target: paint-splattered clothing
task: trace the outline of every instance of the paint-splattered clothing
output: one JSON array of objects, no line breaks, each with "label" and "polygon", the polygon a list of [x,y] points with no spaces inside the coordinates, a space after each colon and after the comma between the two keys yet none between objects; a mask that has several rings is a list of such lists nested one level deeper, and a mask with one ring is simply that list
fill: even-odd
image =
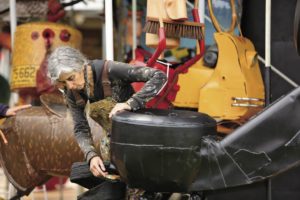
[{"label": "paint-splattered clothing", "polygon": [[[158,93],[166,81],[166,76],[162,71],[147,67],[139,66],[134,66],[124,63],[109,61],[108,66],[108,76],[111,82],[112,92],[112,98],[118,102],[127,102],[134,111],[145,107],[145,104]],[[101,77],[102,69],[105,63],[101,60],[93,60],[91,64],[93,75],[93,84],[94,82],[93,96],[87,96],[85,90],[79,91],[78,94],[84,99],[83,103],[78,102],[74,96],[74,92],[70,91],[66,91],[67,101],[72,113],[74,124],[75,135],[80,147],[84,153],[86,160],[89,161],[93,157],[98,155],[93,144],[89,126],[84,111],[88,97],[91,103],[98,101],[104,98]],[[134,90],[131,86],[131,82],[145,82],[144,87],[138,92],[134,94]]]}]

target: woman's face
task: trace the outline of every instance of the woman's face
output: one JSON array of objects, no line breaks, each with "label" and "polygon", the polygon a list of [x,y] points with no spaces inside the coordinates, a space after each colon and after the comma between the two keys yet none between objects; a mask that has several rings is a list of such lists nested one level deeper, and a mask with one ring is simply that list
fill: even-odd
[{"label": "woman's face", "polygon": [[57,81],[58,88],[59,87],[67,87],[67,89],[74,90],[82,90],[84,87],[85,83],[83,70],[79,72],[62,73]]}]

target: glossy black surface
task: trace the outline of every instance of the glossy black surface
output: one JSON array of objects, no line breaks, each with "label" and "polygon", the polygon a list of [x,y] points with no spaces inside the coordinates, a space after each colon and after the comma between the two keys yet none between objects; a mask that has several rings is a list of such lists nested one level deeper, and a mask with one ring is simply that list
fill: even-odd
[{"label": "glossy black surface", "polygon": [[[140,121],[145,115],[125,112],[114,118],[111,145],[112,159],[123,179],[132,187],[137,187],[152,191],[169,191],[173,192],[215,190],[250,184],[267,179],[298,165],[300,160],[300,122],[300,89],[298,88],[269,106],[259,114],[224,139],[220,141],[214,136],[215,130],[212,126],[184,127],[181,122],[175,123],[178,127],[157,127],[155,123],[163,123],[151,115],[146,115],[145,119],[146,123]],[[209,120],[207,115],[203,120]],[[166,124],[170,123],[166,117]]]}]

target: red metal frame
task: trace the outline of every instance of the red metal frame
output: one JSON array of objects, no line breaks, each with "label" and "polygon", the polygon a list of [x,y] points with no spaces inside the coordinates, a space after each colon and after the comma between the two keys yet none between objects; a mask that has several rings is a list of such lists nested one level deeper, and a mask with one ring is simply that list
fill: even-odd
[{"label": "red metal frame", "polygon": [[[178,75],[181,73],[186,73],[189,67],[196,63],[203,55],[205,50],[205,45],[204,38],[198,40],[199,48],[200,46],[200,51],[197,55],[175,69],[169,68],[169,70],[163,65],[157,62],[156,61],[161,54],[166,48],[166,39],[165,32],[164,28],[159,28],[159,43],[157,48],[154,53],[148,61],[147,63],[143,63],[143,58],[138,58],[138,60],[130,62],[133,64],[138,65],[148,66],[154,68],[159,69],[167,73],[168,70],[168,79],[167,83],[162,91],[154,98],[145,105],[149,108],[153,108],[168,109],[172,105],[172,101],[174,101],[177,93],[180,88],[181,87],[177,84],[178,80]],[[193,17],[195,22],[200,22],[200,18],[199,16],[198,9],[194,8],[192,11]],[[134,83],[132,84],[136,92],[137,91],[140,90],[145,83]]]}]

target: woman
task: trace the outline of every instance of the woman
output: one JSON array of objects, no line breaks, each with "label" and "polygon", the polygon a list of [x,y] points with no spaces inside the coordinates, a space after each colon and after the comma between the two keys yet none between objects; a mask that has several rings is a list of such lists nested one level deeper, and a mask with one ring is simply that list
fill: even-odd
[{"label": "woman", "polygon": [[[100,155],[98,155],[93,144],[89,127],[85,113],[85,108],[88,102],[96,102],[110,95],[117,103],[109,114],[109,118],[118,112],[125,110],[137,110],[143,108],[148,101],[158,94],[163,87],[166,81],[166,76],[162,71],[147,67],[139,66],[132,66],[128,64],[112,61],[96,60],[88,61],[77,49],[65,46],[56,48],[49,57],[48,64],[49,77],[60,87],[64,89],[68,105],[71,111],[74,123],[74,130],[77,141],[85,156],[85,158],[90,165],[90,169],[94,176],[106,176],[107,173]],[[144,87],[138,92],[134,94],[134,91],[130,84],[133,82],[145,82]]]}]

